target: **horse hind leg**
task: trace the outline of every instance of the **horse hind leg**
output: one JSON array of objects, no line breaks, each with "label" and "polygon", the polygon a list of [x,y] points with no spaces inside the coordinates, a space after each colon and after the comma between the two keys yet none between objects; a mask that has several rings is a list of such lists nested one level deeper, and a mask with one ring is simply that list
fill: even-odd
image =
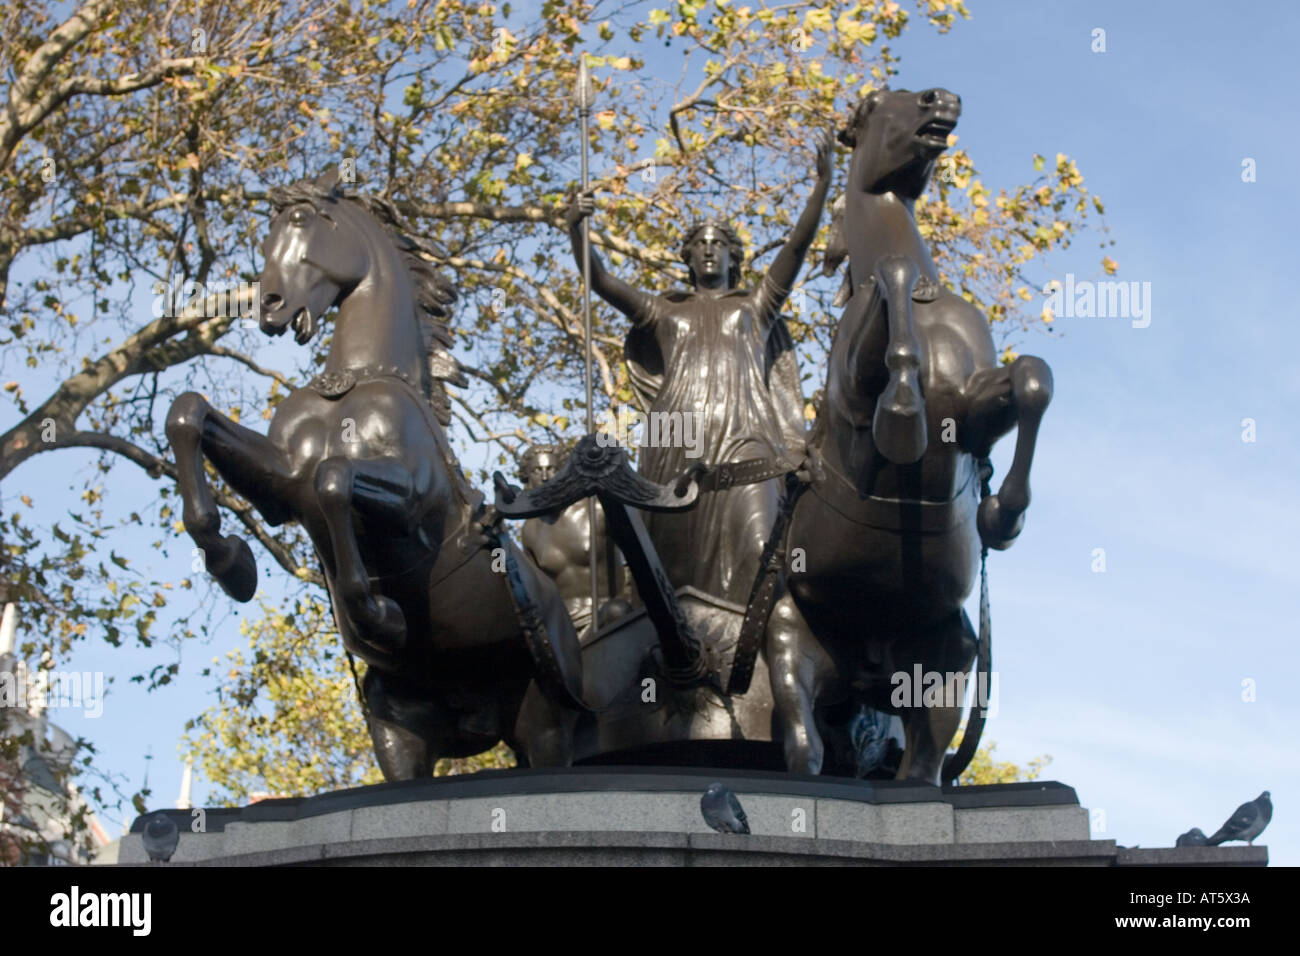
[{"label": "horse hind leg", "polygon": [[[939,674],[942,681],[938,700],[927,702],[926,685],[912,692],[920,698],[920,705],[897,708],[904,727],[905,749],[895,778],[937,784],[947,750],[961,723],[964,699],[957,699],[956,690],[967,688],[976,646],[976,636],[964,611],[959,610],[941,624],[921,632],[896,649],[896,661],[902,673],[913,676],[913,663],[919,663],[924,674]],[[958,683],[957,675],[965,675]]]},{"label": "horse hind leg", "polygon": [[363,680],[364,696],[368,726],[378,763],[386,781],[390,782],[431,777],[438,755],[438,741],[443,737],[434,729],[441,725],[444,732],[451,732],[453,722],[430,701],[409,702],[400,693],[392,693],[377,668],[369,668]]},{"label": "horse hind leg", "polygon": [[912,292],[918,277],[917,265],[909,258],[900,254],[882,257],[876,265],[876,280],[881,289],[883,306],[887,311],[889,339],[885,355],[885,364],[889,371],[888,383],[878,397],[872,423],[873,440],[880,453],[895,465],[915,464],[924,454],[928,444],[925,407],[920,380],[920,347],[913,322]]},{"label": "horse hind leg", "polygon": [[539,686],[535,680],[529,684],[520,707],[511,743],[522,758],[520,763],[532,767],[570,767],[574,758],[574,734],[579,714],[576,710],[552,699]]},{"label": "horse hind leg", "polygon": [[1050,369],[1043,360],[1032,356],[1020,356],[1008,368],[1012,402],[1016,416],[1017,434],[1013,461],[997,493],[986,497],[980,504],[977,516],[977,525],[982,542],[993,549],[1004,550],[1010,546],[1023,528],[1023,519],[1030,502],[1029,476],[1041,420],[1052,398],[1053,380]]}]

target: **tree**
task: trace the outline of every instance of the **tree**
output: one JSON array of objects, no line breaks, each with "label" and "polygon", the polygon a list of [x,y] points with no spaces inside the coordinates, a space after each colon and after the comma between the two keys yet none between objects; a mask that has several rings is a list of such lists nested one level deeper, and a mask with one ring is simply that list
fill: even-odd
[{"label": "tree", "polygon": [[1043,770],[1052,759],[1045,755],[1031,759],[1024,768],[1012,762],[995,762],[992,755],[997,746],[995,741],[991,741],[978,748],[973,756],[970,764],[958,779],[960,785],[998,784],[1031,781],[1038,780]]},{"label": "tree", "polygon": [[[748,246],[747,278],[790,228],[816,130],[839,125],[861,94],[888,81],[898,63],[888,47],[914,16],[897,3],[823,0],[797,5],[678,2],[648,12],[633,4],[549,0],[527,9],[461,0],[412,0],[401,9],[373,0],[221,0],[86,0],[63,22],[42,5],[20,0],[6,9],[0,52],[10,106],[0,119],[0,307],[10,416],[1,434],[0,600],[16,600],[31,628],[24,653],[64,660],[78,640],[133,641],[160,649],[158,666],[133,678],[161,687],[178,671],[164,648],[207,634],[210,614],[225,602],[190,565],[189,541],[181,538],[162,417],[172,396],[195,387],[233,415],[269,410],[324,357],[325,337],[288,370],[268,368],[259,332],[243,328],[219,285],[255,278],[271,188],[350,160],[358,188],[388,197],[432,247],[462,293],[453,331],[473,385],[454,395],[454,440],[491,449],[478,481],[526,440],[560,440],[578,429],[582,342],[578,287],[562,223],[563,203],[575,188],[579,147],[572,98],[578,51],[588,54],[599,97],[591,138],[598,203],[593,241],[630,282],[665,289],[685,276],[674,251],[684,225],[705,211],[732,216]],[[1100,207],[1069,157],[1034,158],[1032,180],[997,190],[985,185],[966,150],[951,149],[917,214],[947,280],[1007,332],[1052,318],[1026,314],[1040,257],[1067,246]],[[213,476],[225,517],[298,583],[285,608],[271,608],[222,682],[219,709],[194,727],[202,764],[238,794],[255,776],[229,752],[229,733],[282,762],[287,739],[231,710],[254,698],[281,716],[292,709],[273,687],[283,677],[333,689],[340,708],[350,692],[338,656],[322,656],[323,631],[297,631],[323,607],[322,583],[308,541],[295,529],[272,529]],[[811,390],[833,327],[836,281],[810,275],[795,291],[792,327]],[[102,453],[79,507],[13,483],[25,461],[76,447]],[[353,747],[356,717],[314,712],[301,717],[323,747],[334,731],[344,734],[317,777],[276,783],[299,791],[366,776]],[[602,401],[631,403],[618,320],[598,308],[593,341]],[[177,561],[177,573],[146,581],[113,546],[115,528],[154,528],[154,548]],[[141,472],[158,482],[157,508],[146,514],[115,509],[105,484],[138,479]],[[967,13],[961,0],[919,0],[920,17],[940,35]],[[162,609],[181,619],[164,636],[154,632]],[[179,283],[184,308],[169,309],[162,290]]]}]

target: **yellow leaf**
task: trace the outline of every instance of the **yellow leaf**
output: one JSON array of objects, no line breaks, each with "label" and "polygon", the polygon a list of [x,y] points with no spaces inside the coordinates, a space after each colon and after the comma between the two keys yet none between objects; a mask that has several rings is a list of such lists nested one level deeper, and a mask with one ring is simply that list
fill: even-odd
[{"label": "yellow leaf", "polygon": [[1103,268],[1108,275],[1114,275],[1116,272],[1118,267],[1118,263],[1108,256],[1103,258],[1102,263]]}]

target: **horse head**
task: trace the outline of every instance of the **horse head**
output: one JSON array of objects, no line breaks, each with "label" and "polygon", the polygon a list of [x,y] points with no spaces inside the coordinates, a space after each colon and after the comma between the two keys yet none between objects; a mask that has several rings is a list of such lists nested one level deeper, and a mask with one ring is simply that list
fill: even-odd
[{"label": "horse head", "polygon": [[904,199],[916,200],[925,188],[937,159],[947,147],[949,134],[955,129],[961,113],[961,98],[945,89],[934,88],[918,92],[903,90],[876,90],[865,97],[853,110],[847,127],[838,134],[840,142],[854,149],[847,189],[878,194],[892,192]]},{"label": "horse head", "polygon": [[292,324],[298,344],[307,343],[318,329],[321,316],[337,304],[368,272],[369,266],[364,244],[356,242],[349,228],[340,230],[340,225],[353,225],[351,216],[340,187],[338,169],[332,167],[314,181],[305,181],[271,191],[270,199],[277,212],[262,248],[266,264],[259,279],[262,292],[260,327],[266,334],[280,335]]}]

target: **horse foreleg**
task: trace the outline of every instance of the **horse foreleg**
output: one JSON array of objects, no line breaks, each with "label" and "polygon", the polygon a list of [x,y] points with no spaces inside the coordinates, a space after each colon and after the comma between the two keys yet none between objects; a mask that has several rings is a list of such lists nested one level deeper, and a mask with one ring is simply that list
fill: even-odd
[{"label": "horse foreleg", "polygon": [[773,701],[773,715],[782,737],[787,770],[793,773],[820,774],[823,766],[825,746],[814,720],[818,693],[825,679],[833,669],[833,661],[814,636],[790,594],[786,593],[775,604],[767,626],[767,657]]},{"label": "horse foreleg", "polygon": [[203,554],[206,568],[232,598],[245,603],[255,594],[257,579],[256,562],[246,542],[237,535],[220,535],[221,516],[202,465],[205,455],[235,490],[247,497],[272,525],[282,523],[290,515],[283,499],[287,469],[282,452],[264,436],[243,427],[217,412],[201,395],[190,391],[178,397],[169,410],[165,430],[176,458],[183,505],[183,524]]},{"label": "horse foreleg", "polygon": [[915,330],[912,307],[912,292],[918,277],[917,265],[909,258],[900,254],[884,257],[876,264],[876,280],[879,284],[888,318],[889,340],[885,353],[885,364],[889,372],[888,382],[877,401],[872,423],[873,441],[882,455],[895,465],[913,464],[924,455],[928,443],[925,409],[920,380],[920,347]]},{"label": "horse foreleg", "polygon": [[359,638],[384,653],[392,653],[404,646],[407,634],[404,615],[398,605],[386,596],[373,594],[353,526],[352,513],[354,505],[410,518],[411,525],[393,530],[410,531],[414,521],[413,493],[409,474],[400,469],[384,468],[367,469],[369,462],[355,462],[343,457],[331,457],[320,462],[315,473],[315,492],[329,535],[334,567],[333,582],[341,607]]},{"label": "horse foreleg", "polygon": [[979,506],[977,524],[981,539],[987,547],[1002,550],[1010,546],[1022,529],[1024,515],[1030,503],[1029,475],[1041,420],[1052,398],[1053,379],[1050,369],[1044,361],[1032,356],[1021,356],[1010,365],[1007,371],[1017,426],[1016,446],[1012,463],[997,493],[984,499]]}]

